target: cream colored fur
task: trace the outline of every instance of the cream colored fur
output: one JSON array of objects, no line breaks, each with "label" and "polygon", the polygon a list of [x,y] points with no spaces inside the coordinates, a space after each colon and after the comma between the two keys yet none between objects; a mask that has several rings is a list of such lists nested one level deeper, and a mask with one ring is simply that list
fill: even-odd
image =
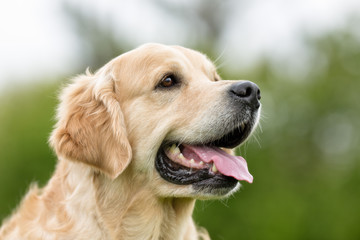
[{"label": "cream colored fur", "polygon": [[[73,239],[154,239],[172,240],[209,238],[205,230],[199,230],[191,219],[196,198],[207,198],[212,197],[194,191],[191,186],[174,185],[164,180],[159,176],[154,167],[155,156],[163,140],[180,140],[192,143],[217,136],[216,129],[221,129],[221,119],[227,117],[227,110],[221,102],[225,88],[234,81],[220,81],[213,64],[203,55],[195,51],[180,47],[155,44],[147,44],[112,60],[95,74],[88,73],[77,77],[62,92],[57,114],[57,123],[50,138],[50,143],[58,156],[58,163],[54,174],[45,187],[41,189],[33,185],[14,214],[5,221],[0,231],[0,239],[44,239],[48,240]],[[173,93],[153,90],[165,73],[175,71],[181,75],[185,85],[184,90]]]}]

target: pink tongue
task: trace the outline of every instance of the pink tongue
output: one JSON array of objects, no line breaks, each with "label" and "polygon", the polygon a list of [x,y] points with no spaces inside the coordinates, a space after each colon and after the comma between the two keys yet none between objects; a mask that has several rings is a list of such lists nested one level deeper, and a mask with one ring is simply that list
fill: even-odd
[{"label": "pink tongue", "polygon": [[213,162],[220,173],[224,175],[233,177],[238,180],[244,180],[250,183],[253,181],[253,176],[249,173],[246,160],[239,156],[233,156],[227,153],[219,148],[215,147],[201,146],[187,145],[183,144],[184,148],[182,152],[185,157],[189,159],[194,158],[195,160],[195,155],[203,161],[207,163]]}]

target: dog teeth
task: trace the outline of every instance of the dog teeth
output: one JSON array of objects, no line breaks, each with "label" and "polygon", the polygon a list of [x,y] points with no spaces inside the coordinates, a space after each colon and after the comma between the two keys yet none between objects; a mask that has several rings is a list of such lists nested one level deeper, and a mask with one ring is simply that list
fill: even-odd
[{"label": "dog teeth", "polygon": [[179,159],[183,160],[187,160],[186,159],[183,155],[184,154],[180,153],[178,155]]},{"label": "dog teeth", "polygon": [[212,170],[212,172],[216,173],[218,170],[215,165],[214,163],[211,170]]},{"label": "dog teeth", "polygon": [[[175,161],[191,168],[203,168],[205,164],[203,161],[195,161],[195,159],[193,158],[189,159],[184,156],[181,152],[179,148],[176,144],[173,144],[167,148],[167,151],[174,160]],[[215,165],[214,164],[211,168],[212,172],[216,173],[218,171]]]},{"label": "dog teeth", "polygon": [[170,148],[169,151],[171,154],[176,155],[180,154],[180,149],[175,145],[177,144],[173,144]]}]

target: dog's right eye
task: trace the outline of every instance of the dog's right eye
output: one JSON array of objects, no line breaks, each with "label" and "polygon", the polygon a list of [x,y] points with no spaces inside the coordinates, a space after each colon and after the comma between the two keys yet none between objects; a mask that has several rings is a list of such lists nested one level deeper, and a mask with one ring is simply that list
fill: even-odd
[{"label": "dog's right eye", "polygon": [[173,75],[168,75],[164,77],[158,85],[157,87],[162,88],[169,88],[174,86],[178,84],[178,82],[177,78]]}]

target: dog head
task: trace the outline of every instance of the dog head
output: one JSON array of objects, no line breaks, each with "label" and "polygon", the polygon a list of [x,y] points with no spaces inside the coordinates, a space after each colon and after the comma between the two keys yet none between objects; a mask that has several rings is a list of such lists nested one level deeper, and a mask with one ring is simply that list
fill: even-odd
[{"label": "dog head", "polygon": [[231,81],[220,80],[214,65],[201,53],[178,46],[166,46],[158,44],[147,44],[115,58],[93,75],[89,73],[85,76],[79,76],[63,92],[58,110],[58,122],[49,140],[59,156],[69,160],[84,163],[113,179],[120,178],[122,173],[128,169],[132,177],[140,176],[149,187],[159,196],[170,196],[203,198],[225,196],[237,189],[239,185],[238,180],[252,181],[252,177],[248,171],[246,162],[243,158],[233,156],[231,149],[245,141],[257,124],[260,114],[260,90],[254,83],[247,81]]}]

